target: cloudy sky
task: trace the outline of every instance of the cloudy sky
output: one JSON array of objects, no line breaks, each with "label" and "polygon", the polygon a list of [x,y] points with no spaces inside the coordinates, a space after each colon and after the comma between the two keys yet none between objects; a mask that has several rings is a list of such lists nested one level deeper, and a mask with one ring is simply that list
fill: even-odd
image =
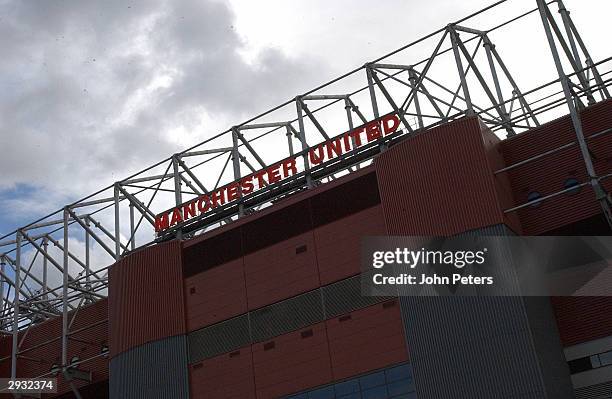
[{"label": "cloudy sky", "polygon": [[[52,211],[269,108],[489,4],[491,0],[378,0],[311,0],[306,2],[293,0],[104,0],[0,0],[0,235]],[[602,32],[609,20],[612,5],[609,0],[565,0],[595,59],[611,56],[609,40]],[[531,42],[539,31],[516,30],[504,49],[516,55],[508,63],[526,89],[538,82],[526,69],[535,65],[551,65],[549,53],[532,50]],[[503,18],[535,6],[535,0],[511,0],[509,5],[481,21],[484,29]]]}]

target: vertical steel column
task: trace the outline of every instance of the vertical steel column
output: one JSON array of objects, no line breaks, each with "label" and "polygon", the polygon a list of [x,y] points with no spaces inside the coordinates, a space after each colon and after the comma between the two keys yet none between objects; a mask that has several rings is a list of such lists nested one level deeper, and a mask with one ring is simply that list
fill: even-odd
[{"label": "vertical steel column", "polygon": [[134,204],[130,201],[129,205],[130,215],[130,247],[132,251],[134,251],[136,247],[135,238],[135,221]]},{"label": "vertical steel column", "polygon": [[[86,277],[86,281],[87,287],[89,290],[90,286],[90,276],[91,272],[90,257],[90,234],[88,229],[85,229],[85,259]],[[90,223],[89,221],[86,217],[85,224],[89,229]]]},{"label": "vertical steel column", "polygon": [[569,22],[569,11],[565,7],[562,0],[557,0],[559,12],[561,15],[562,20],[565,29],[575,62],[579,69],[583,69],[581,58],[574,39]]},{"label": "vertical steel column", "polygon": [[503,122],[507,124],[506,128],[508,137],[514,136],[515,133],[510,124],[509,119],[509,115],[507,112],[502,93],[501,87],[495,66],[491,49],[495,46],[490,40],[485,33],[483,36],[483,45],[485,49],[486,54],[498,99],[498,102],[502,115]]},{"label": "vertical steel column", "polygon": [[[345,108],[347,116],[347,120],[349,129],[349,133],[350,133],[354,130],[354,126],[352,116],[351,109],[352,111],[352,105],[348,97],[346,98],[345,99]],[[357,148],[355,137],[352,135],[350,135],[351,142],[353,146],[352,150],[353,149]]]},{"label": "vertical steel column", "polygon": [[[601,77],[598,70],[594,65],[592,59],[588,50],[572,20],[569,14],[569,10],[567,12],[566,18],[570,28],[573,33],[576,40],[586,58],[585,63],[591,70],[596,82],[600,89],[601,94],[603,99],[609,99],[611,96]],[[566,9],[561,0],[558,0],[560,8]]]},{"label": "vertical steel column", "polygon": [[65,374],[68,366],[68,319],[68,285],[69,281],[68,277],[69,261],[69,226],[68,222],[69,218],[69,212],[68,207],[65,207],[63,217],[63,229],[64,227],[63,236],[63,272],[62,295],[62,334],[61,338],[62,352],[62,369]]},{"label": "vertical steel column", "polygon": [[120,229],[120,210],[119,206],[120,196],[119,183],[115,183],[114,190],[114,216],[115,222],[114,220],[115,226],[115,260],[117,261],[120,259],[121,255]]},{"label": "vertical steel column", "polygon": [[17,365],[19,318],[19,314],[20,298],[19,293],[21,266],[21,251],[22,233],[19,229],[16,234],[16,247],[15,270],[14,286],[13,315],[12,345],[11,364],[11,378],[14,379],[17,377]]},{"label": "vertical steel column", "polygon": [[369,92],[374,116],[374,120],[379,118],[379,111],[377,103],[373,77],[372,74],[372,68],[370,64],[366,64],[365,69],[366,67],[366,72]]},{"label": "vertical steel column", "polygon": [[45,236],[42,241],[43,255],[43,271],[42,282],[43,288],[42,286],[43,292],[43,299],[46,300],[48,299],[48,285],[47,281],[48,277],[48,247],[49,237]]},{"label": "vertical steel column", "polygon": [[[179,171],[179,167],[178,156],[176,153],[172,158],[173,173],[175,197],[175,204],[178,208],[182,203],[182,196],[181,181]],[[182,239],[182,233],[181,229],[177,229],[176,236],[179,240]]]},{"label": "vertical steel column", "polygon": [[[348,96],[345,99],[345,109],[347,117],[349,132],[350,133],[354,130],[354,126],[352,116],[352,103]],[[350,134],[349,133],[351,143],[352,145],[352,149],[350,150],[355,150],[357,147],[356,140],[354,136]],[[358,162],[355,167],[356,171],[360,169],[360,166]],[[351,172],[354,169],[350,168]]]},{"label": "vertical steel column", "polygon": [[461,57],[459,51],[457,42],[459,38],[459,35],[452,25],[448,25],[447,29],[449,33],[451,40],[453,52],[459,75],[462,89],[467,106],[467,115],[473,115],[474,112],[466,80],[466,78],[462,64]]},{"label": "vertical steel column", "polygon": [[547,6],[544,0],[536,0],[539,10],[544,28],[559,77],[565,97],[566,103],[570,111],[570,115],[582,156],[584,161],[591,185],[600,204],[605,217],[612,230],[612,212],[607,194],[601,185],[596,174],[585,138],[582,129],[580,118],[574,104],[567,76],[564,71],[561,62],[558,51],[556,47],[547,16]]},{"label": "vertical steel column", "polygon": [[420,105],[418,97],[418,80],[414,70],[411,66],[408,70],[409,77],[409,81],[411,82],[414,93],[414,99],[417,116],[420,130],[424,127],[424,125]]},{"label": "vertical steel column", "polygon": [[286,127],[286,135],[288,143],[289,154],[292,158],[294,155],[294,151],[292,137],[293,134],[292,133],[290,124],[287,124]]},{"label": "vertical steel column", "polygon": [[4,288],[5,280],[4,282],[5,268],[6,260],[4,255],[0,255],[0,314],[3,315],[4,311],[4,306],[5,302],[4,295]]},{"label": "vertical steel column", "polygon": [[306,140],[305,130],[303,116],[303,107],[302,100],[301,96],[296,96],[296,105],[298,120],[298,124],[300,137],[301,147],[303,155],[304,169],[305,170],[306,186],[311,189],[314,185],[310,173],[310,168],[308,156],[308,146]]},{"label": "vertical steel column", "polygon": [[[232,160],[233,172],[234,181],[238,182],[241,178],[240,161],[240,155],[238,149],[239,144],[238,141],[238,131],[237,127],[232,127],[232,154],[231,156]],[[238,186],[239,202],[239,209],[238,216],[239,218],[244,216],[244,206],[242,202],[242,191],[240,185]]]}]

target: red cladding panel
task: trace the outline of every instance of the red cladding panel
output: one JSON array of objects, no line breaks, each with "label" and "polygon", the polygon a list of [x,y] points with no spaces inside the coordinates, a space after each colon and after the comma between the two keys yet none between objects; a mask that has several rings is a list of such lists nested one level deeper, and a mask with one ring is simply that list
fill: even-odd
[{"label": "red cladding panel", "polygon": [[185,279],[185,287],[187,330],[192,331],[246,312],[247,308],[245,282],[243,257],[236,259]]},{"label": "red cladding panel", "polygon": [[11,360],[10,360],[12,344],[12,337],[9,335],[0,338],[0,358],[9,357],[5,360],[0,360],[0,376],[10,376],[11,368]]},{"label": "red cladding panel", "polygon": [[[574,146],[525,164],[507,172],[513,188],[516,205],[525,203],[530,192],[537,192],[544,196],[555,193],[564,189],[566,180],[572,178],[582,182],[587,181],[587,174],[578,145]],[[542,202],[539,206],[523,208],[518,213],[526,235],[537,235],[590,217],[602,212],[591,188],[586,186],[578,193],[566,193]],[[577,140],[569,115],[502,142],[502,148],[507,165],[511,165]],[[604,130],[612,127],[612,101],[605,101],[592,106],[582,111],[581,116],[584,134],[587,138]],[[600,176],[612,173],[612,135],[610,133],[586,140],[592,153],[596,171]],[[603,183],[608,190],[612,189],[612,178]]]},{"label": "red cladding panel", "polygon": [[329,351],[324,323],[319,323],[302,330],[290,333],[277,337],[270,341],[253,345],[253,358],[255,373],[255,382],[258,399],[266,399],[277,398],[283,395],[328,383],[332,380],[332,376]]},{"label": "red cladding panel", "polygon": [[408,360],[408,356],[399,305],[396,300],[368,307],[337,318],[326,321],[334,380],[338,380],[400,362]]},{"label": "red cladding panel", "polygon": [[359,273],[360,268],[361,241],[364,236],[385,235],[386,231],[384,216],[381,204],[372,207],[330,223],[324,225],[315,229],[314,233],[321,284],[326,285]]},{"label": "red cladding panel", "polygon": [[249,309],[255,309],[304,292],[317,288],[319,284],[318,271],[315,252],[314,237],[312,231],[298,235],[249,254],[244,257],[248,303]]},{"label": "red cladding panel", "polygon": [[127,256],[111,267],[109,275],[109,300],[110,339],[109,346],[111,357],[145,343],[185,333],[184,303],[181,258],[181,243],[177,240],[147,248]]},{"label": "red cladding panel", "polygon": [[251,347],[246,347],[235,351],[218,356],[190,366],[190,398],[195,399],[221,398],[228,399],[256,399]]},{"label": "red cladding panel", "polygon": [[375,163],[380,193],[388,231],[392,235],[453,235],[465,231],[506,222],[498,198],[495,180],[483,139],[482,126],[476,116],[455,121],[429,130],[400,142],[376,158]]},{"label": "red cladding panel", "polygon": [[[108,379],[108,358],[99,356],[103,347],[108,341],[108,309],[106,300],[101,300],[90,305],[80,308],[71,326],[72,338],[69,342],[68,351],[68,360],[78,356],[80,361],[85,361],[79,365],[80,369],[92,372],[93,382],[75,381],[75,385],[79,388],[100,382]],[[61,341],[62,321],[61,316],[48,320],[29,329],[27,335],[20,334],[20,340],[24,340],[21,346],[22,355],[17,364],[17,377],[37,377],[49,372],[54,364],[61,364]],[[58,395],[70,391],[69,385],[62,376],[58,376]],[[10,371],[10,359],[7,363]],[[72,319],[73,312],[68,315]],[[8,349],[10,354],[10,340]],[[96,357],[92,360],[84,360]]]},{"label": "red cladding panel", "polygon": [[564,346],[569,346],[605,337],[612,335],[612,297],[553,297],[551,299],[556,316],[561,340]]}]

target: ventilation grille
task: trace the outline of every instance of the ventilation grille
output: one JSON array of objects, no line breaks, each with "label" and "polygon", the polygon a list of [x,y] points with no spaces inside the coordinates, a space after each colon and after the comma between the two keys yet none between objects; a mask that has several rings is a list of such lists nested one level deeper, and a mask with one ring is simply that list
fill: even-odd
[{"label": "ventilation grille", "polygon": [[590,386],[576,389],[575,394],[576,399],[612,399],[612,381],[608,381],[610,382],[606,382]]},{"label": "ventilation grille", "polygon": [[323,288],[323,298],[325,305],[325,317],[332,318],[390,299],[390,297],[379,297],[363,296],[361,292],[361,275],[358,275],[324,287]]},{"label": "ventilation grille", "polygon": [[248,319],[248,314],[242,315],[214,325],[193,332],[188,335],[189,349],[189,357],[190,363],[196,362],[222,354],[226,353],[249,344],[250,343]]},{"label": "ventilation grille", "polygon": [[188,335],[190,364],[225,353],[231,352],[250,344],[269,340],[275,337],[313,325],[324,320],[344,315],[350,320],[350,312],[389,300],[392,297],[374,297],[362,296],[360,274],[347,279],[250,312],[242,315],[193,332]]},{"label": "ventilation grille", "polygon": [[259,342],[314,324],[323,320],[323,309],[320,290],[315,290],[277,303],[251,312],[251,325],[253,342]]}]

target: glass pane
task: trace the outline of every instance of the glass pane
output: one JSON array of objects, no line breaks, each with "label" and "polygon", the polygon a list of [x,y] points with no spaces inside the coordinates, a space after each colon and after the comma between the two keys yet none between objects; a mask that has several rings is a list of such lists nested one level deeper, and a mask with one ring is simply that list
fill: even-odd
[{"label": "glass pane", "polygon": [[406,378],[412,379],[412,372],[411,368],[409,364],[406,364],[398,366],[386,370],[386,374],[387,382],[391,382],[396,381],[400,379],[408,379]]},{"label": "glass pane", "polygon": [[358,380],[354,379],[355,380],[351,380],[344,382],[339,383],[335,385],[335,391],[338,396],[344,395],[360,391]]},{"label": "glass pane", "polygon": [[612,364],[612,351],[609,351],[598,355],[601,363],[601,366],[605,366],[610,365]]},{"label": "glass pane", "polygon": [[362,391],[362,398],[365,399],[386,399],[389,397],[387,393],[387,390],[385,385],[377,387]]},{"label": "glass pane", "polygon": [[310,392],[308,396],[309,399],[334,399],[335,397],[333,386],[326,386],[328,387],[321,388]]},{"label": "glass pane", "polygon": [[360,385],[362,390],[378,386],[385,384],[385,375],[383,371],[382,371],[364,376],[360,378]]},{"label": "glass pane", "polygon": [[598,355],[592,355],[591,357],[590,355],[590,360],[592,367],[592,368],[596,368],[601,367],[601,363]]},{"label": "glass pane", "polygon": [[399,395],[405,393],[407,393],[414,390],[413,384],[412,384],[411,380],[401,380],[391,383],[388,384],[388,389],[389,395],[393,396],[394,395]]}]

